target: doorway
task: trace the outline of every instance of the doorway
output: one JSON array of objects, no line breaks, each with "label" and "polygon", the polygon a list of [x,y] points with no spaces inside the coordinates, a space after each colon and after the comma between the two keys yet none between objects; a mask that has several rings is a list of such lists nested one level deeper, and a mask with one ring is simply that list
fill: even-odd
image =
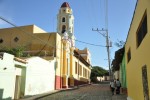
[{"label": "doorway", "polygon": [[20,98],[20,94],[21,84],[21,76],[17,75],[16,76],[15,88],[15,92],[14,99],[17,100]]},{"label": "doorway", "polygon": [[144,100],[149,100],[149,90],[148,83],[147,70],[147,66],[146,65],[142,67],[142,76],[143,88]]}]

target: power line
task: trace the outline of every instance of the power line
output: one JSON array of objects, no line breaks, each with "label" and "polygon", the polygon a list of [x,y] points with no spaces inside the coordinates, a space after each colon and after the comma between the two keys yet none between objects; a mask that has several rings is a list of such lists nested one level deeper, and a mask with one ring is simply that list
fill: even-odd
[{"label": "power line", "polygon": [[[35,38],[39,40],[45,44],[47,44],[47,43],[48,42],[44,41],[38,37],[31,34],[30,34],[24,30],[19,28],[18,26],[14,24],[2,17],[0,17],[0,19],[1,19],[6,22],[15,27],[19,30],[26,34],[30,35]],[[105,47],[107,46],[105,46],[91,43],[89,43],[78,40],[75,39],[75,41],[86,44],[94,46]],[[51,46],[53,45],[48,44],[51,48],[52,47],[56,48],[57,47]]]},{"label": "power line", "polygon": [[[96,31],[102,35],[106,38],[106,45],[108,57],[108,63],[109,69],[109,73],[110,81],[112,79],[111,76],[111,70],[110,66],[111,68],[110,63],[110,48],[111,44],[109,43],[110,41],[109,40],[108,27],[108,0],[105,0],[105,6],[104,4],[105,10],[105,16],[104,14],[105,18],[105,31],[104,29],[100,30],[97,28],[97,30],[93,30],[93,29],[91,30]],[[103,31],[107,32],[104,34],[100,33]]]},{"label": "power line", "polygon": [[85,42],[78,40],[75,39],[75,41],[86,44],[94,46],[105,47],[106,47],[106,46],[94,44]]},{"label": "power line", "polygon": [[[42,41],[40,42],[44,44],[44,45],[42,49],[41,48],[40,52],[37,53],[41,53],[41,52],[45,47],[47,45],[56,49],[61,50],[61,49],[56,46],[56,47],[49,44],[48,43],[49,39],[50,41],[50,35],[47,42],[43,40],[36,36],[35,36],[28,32],[25,32],[27,31],[20,28],[16,25],[12,23],[6,19],[0,16],[0,20],[1,19],[14,27],[17,27],[15,28],[22,32],[29,35],[33,38],[38,39],[36,40]],[[107,46],[98,45],[90,43],[84,42],[79,40],[75,40],[75,41],[86,44],[94,46],[105,47]],[[75,56],[79,56],[81,54],[74,55],[76,54],[72,54]],[[75,48],[76,48],[76,47],[75,46]],[[54,53],[54,52],[53,51],[53,53]],[[70,54],[70,53],[69,52],[69,54]]]},{"label": "power line", "polygon": [[[23,33],[30,35],[31,37],[36,39],[40,41],[42,42],[40,43],[44,43],[42,44],[47,45],[54,48],[55,49],[61,50],[61,48],[56,47],[58,46],[53,46],[49,44],[45,41],[36,36],[35,36],[28,32],[25,31],[27,30],[22,29],[16,25],[12,23],[6,19],[0,16],[0,20],[1,19],[14,27],[16,27],[16,29],[17,29]],[[99,46],[104,47],[106,46],[97,45],[89,43],[83,42],[84,41],[75,40],[82,43],[91,45],[95,46]],[[77,55],[73,54],[75,56],[79,56],[81,54]],[[44,45],[43,49],[45,47]],[[50,37],[49,38],[50,40]],[[76,48],[76,47],[75,46],[75,48]],[[53,53],[54,53],[54,52],[53,51]],[[70,53],[69,52],[69,54],[70,54]]]},{"label": "power line", "polygon": [[[27,34],[33,37],[34,38],[35,38],[44,43],[46,44],[48,43],[47,42],[41,39],[36,36],[33,35],[28,32],[27,32],[23,29],[21,29],[16,25],[12,23],[4,18],[0,16],[0,20],[1,19],[11,25],[15,27],[19,30],[26,34]],[[53,47],[53,46],[48,44],[49,46]]]}]

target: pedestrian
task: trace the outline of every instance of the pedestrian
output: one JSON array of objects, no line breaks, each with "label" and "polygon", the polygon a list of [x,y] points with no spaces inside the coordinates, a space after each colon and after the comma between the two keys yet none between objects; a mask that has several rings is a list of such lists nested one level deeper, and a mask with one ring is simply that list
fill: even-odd
[{"label": "pedestrian", "polygon": [[114,95],[115,85],[114,80],[111,80],[110,85],[111,90],[112,94],[113,95]]},{"label": "pedestrian", "polygon": [[116,81],[116,94],[120,94],[120,90],[121,84],[118,78]]}]

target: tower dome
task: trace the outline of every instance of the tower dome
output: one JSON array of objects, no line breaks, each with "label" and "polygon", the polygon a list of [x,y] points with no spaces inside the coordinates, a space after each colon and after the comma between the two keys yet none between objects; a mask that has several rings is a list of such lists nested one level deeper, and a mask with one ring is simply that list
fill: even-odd
[{"label": "tower dome", "polygon": [[66,2],[64,2],[61,6],[61,8],[67,7],[70,8],[69,4]]}]

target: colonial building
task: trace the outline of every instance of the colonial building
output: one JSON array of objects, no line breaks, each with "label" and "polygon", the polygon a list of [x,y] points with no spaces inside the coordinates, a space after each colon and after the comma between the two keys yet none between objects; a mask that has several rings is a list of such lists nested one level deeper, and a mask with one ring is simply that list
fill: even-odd
[{"label": "colonial building", "polygon": [[136,6],[132,20],[128,34],[125,46],[125,58],[126,64],[125,62],[127,73],[127,78],[128,96],[128,100],[149,100],[150,98],[150,58],[150,36],[150,1],[148,0],[137,0],[137,2]]},{"label": "colonial building", "polygon": [[[26,73],[24,73],[24,69],[26,68],[27,64],[28,63],[24,60],[17,58],[12,55],[5,53],[0,53],[0,100],[7,100],[18,99],[20,96],[20,92],[23,92],[24,94],[24,90],[25,86],[24,88],[25,84],[24,86],[25,81],[25,77],[20,78],[22,77],[20,76],[24,76],[22,75]],[[19,83],[22,82],[23,84]]]},{"label": "colonial building", "polygon": [[66,88],[70,87],[68,86],[73,86],[83,84],[87,84],[90,82],[91,64],[90,51],[86,48],[83,50],[79,50],[79,49],[75,47],[74,24],[74,21],[73,12],[71,8],[67,2],[65,2],[61,5],[57,18],[57,32],[50,33],[45,31],[42,29],[34,25],[23,26],[17,27],[8,28],[0,29],[0,50],[3,51],[10,49],[17,48],[18,50],[22,50],[23,52],[18,54],[19,57],[26,59],[32,56],[39,56],[49,61],[50,60],[55,60],[55,89]]},{"label": "colonial building", "polygon": [[17,100],[25,96],[30,96],[47,92],[51,91],[55,89],[55,69],[55,60],[48,61],[39,57],[31,57],[25,60],[18,58],[13,55],[6,53],[0,53],[0,93],[0,100],[5,100],[3,99],[12,100]]}]

